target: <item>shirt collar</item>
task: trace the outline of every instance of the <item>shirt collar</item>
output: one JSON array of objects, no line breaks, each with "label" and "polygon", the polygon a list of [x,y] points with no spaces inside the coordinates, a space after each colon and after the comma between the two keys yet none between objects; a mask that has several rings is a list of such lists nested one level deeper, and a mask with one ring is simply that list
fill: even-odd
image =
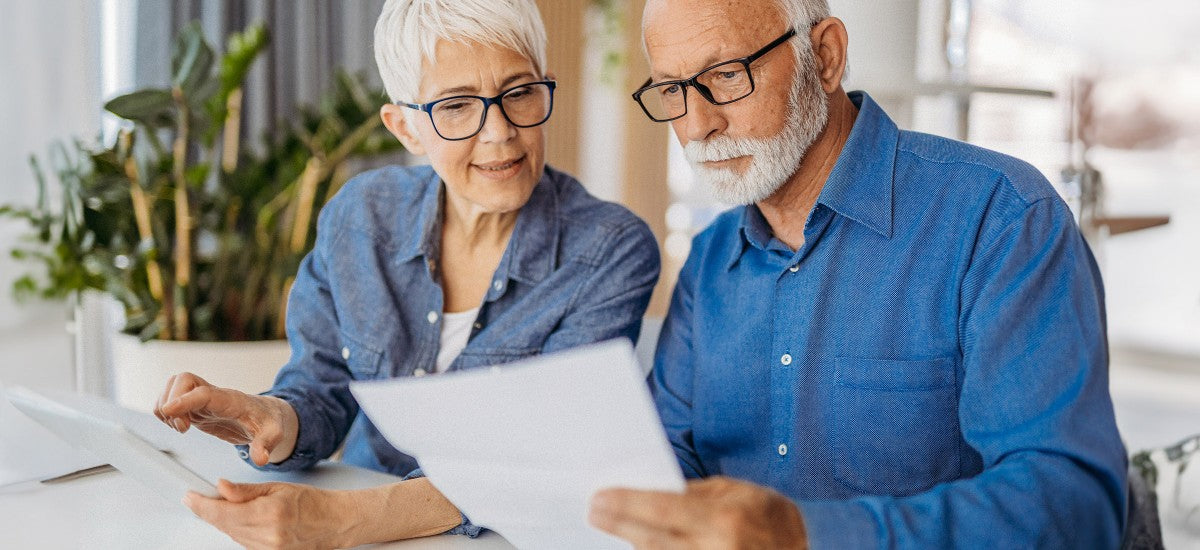
[{"label": "shirt collar", "polygon": [[[521,209],[511,238],[495,274],[493,285],[488,294],[490,300],[498,297],[507,288],[507,278],[533,284],[545,278],[557,267],[558,241],[560,230],[558,187],[557,180],[565,175],[547,166],[525,205]],[[424,194],[421,198],[416,224],[422,230],[412,233],[399,249],[397,259],[404,262],[420,256],[433,260],[440,256],[444,185],[436,172],[430,170],[428,178],[422,181]]]},{"label": "shirt collar", "polygon": [[497,270],[495,280],[510,278],[524,283],[535,284],[548,276],[557,267],[558,243],[560,232],[560,210],[558,192],[559,180],[567,176],[546,165],[542,176],[525,205],[521,209],[508,246]]},{"label": "shirt collar", "polygon": [[[850,99],[860,110],[837,161],[818,198],[817,203],[890,239],[892,232],[894,168],[899,132],[898,127],[866,92],[857,91],[848,93]],[[734,246],[726,268],[731,268],[739,260],[747,245],[766,250],[772,238],[771,229],[755,204],[743,206],[739,224],[740,246]]]},{"label": "shirt collar", "polygon": [[817,202],[842,215],[866,226],[882,236],[890,238],[892,231],[894,170],[899,133],[897,126],[866,92],[856,91],[849,94],[850,99],[859,109],[859,113],[837,162],[822,190]]}]

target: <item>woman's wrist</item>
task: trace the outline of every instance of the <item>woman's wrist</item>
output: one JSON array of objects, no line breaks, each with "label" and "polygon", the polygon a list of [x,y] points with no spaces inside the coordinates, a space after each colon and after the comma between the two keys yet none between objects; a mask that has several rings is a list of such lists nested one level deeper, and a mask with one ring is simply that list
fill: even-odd
[{"label": "woman's wrist", "polygon": [[298,437],[298,416],[294,408],[285,400],[272,396],[255,396],[264,401],[273,411],[272,415],[279,424],[281,432],[281,440],[271,449],[269,463],[280,463],[289,458],[294,452]]}]

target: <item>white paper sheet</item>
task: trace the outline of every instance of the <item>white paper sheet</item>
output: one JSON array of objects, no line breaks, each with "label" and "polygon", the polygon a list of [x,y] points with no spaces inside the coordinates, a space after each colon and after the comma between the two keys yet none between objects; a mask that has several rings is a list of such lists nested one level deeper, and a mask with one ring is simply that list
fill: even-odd
[{"label": "white paper sheet", "polygon": [[11,405],[7,399],[0,395],[0,487],[28,481],[41,480],[100,465],[105,463],[86,451],[76,449],[23,414]]},{"label": "white paper sheet", "polygon": [[628,544],[591,527],[586,518],[590,498],[599,488],[624,487],[679,492],[685,490],[682,474],[661,425],[628,341],[618,340],[499,367],[424,377],[351,384],[351,390],[367,415],[394,447],[415,457],[432,483],[476,524],[497,531],[519,549],[594,548],[629,548]]}]

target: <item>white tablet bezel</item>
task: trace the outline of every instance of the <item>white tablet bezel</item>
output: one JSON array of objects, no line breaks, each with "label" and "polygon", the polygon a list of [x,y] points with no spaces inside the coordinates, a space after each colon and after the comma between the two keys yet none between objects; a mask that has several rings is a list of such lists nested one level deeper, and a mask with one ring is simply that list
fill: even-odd
[{"label": "white tablet bezel", "polygon": [[211,498],[219,498],[216,488],[209,482],[167,454],[161,451],[120,423],[88,414],[23,387],[8,388],[4,393],[13,406],[50,431],[74,446],[85,449],[169,500],[179,502],[189,490]]}]

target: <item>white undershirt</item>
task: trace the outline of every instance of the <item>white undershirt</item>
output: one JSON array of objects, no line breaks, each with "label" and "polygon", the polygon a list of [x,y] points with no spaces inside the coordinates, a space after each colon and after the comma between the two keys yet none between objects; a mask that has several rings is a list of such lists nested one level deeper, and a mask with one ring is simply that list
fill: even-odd
[{"label": "white undershirt", "polygon": [[445,372],[465,347],[471,333],[472,326],[479,312],[479,307],[471,310],[456,313],[444,312],[443,317],[440,338],[440,347],[436,362],[436,372],[440,373]]}]

